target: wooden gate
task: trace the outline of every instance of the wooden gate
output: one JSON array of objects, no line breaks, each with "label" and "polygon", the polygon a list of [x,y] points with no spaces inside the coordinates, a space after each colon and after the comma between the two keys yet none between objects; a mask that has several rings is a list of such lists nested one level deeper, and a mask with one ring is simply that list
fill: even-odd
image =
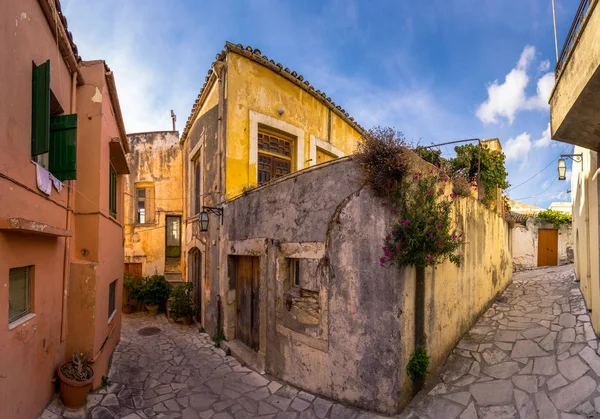
[{"label": "wooden gate", "polygon": [[142,263],[125,263],[124,266],[124,272],[130,275],[135,277],[140,276],[142,276]]},{"label": "wooden gate", "polygon": [[538,266],[556,266],[558,263],[558,230],[554,229],[538,229]]},{"label": "wooden gate", "polygon": [[257,352],[259,348],[259,257],[238,256],[236,259],[236,289],[237,311],[237,317],[236,338]]}]

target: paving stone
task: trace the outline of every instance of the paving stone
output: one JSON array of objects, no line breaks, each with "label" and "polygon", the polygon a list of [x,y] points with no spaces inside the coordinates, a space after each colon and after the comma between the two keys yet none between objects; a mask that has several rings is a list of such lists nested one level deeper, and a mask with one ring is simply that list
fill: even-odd
[{"label": "paving stone", "polygon": [[538,344],[532,341],[528,340],[521,340],[516,342],[511,353],[511,358],[517,358],[534,357],[545,356],[549,354],[547,352],[540,348]]},{"label": "paving stone", "polygon": [[536,409],[532,399],[528,395],[522,391],[515,389],[514,392],[517,410],[521,419],[533,419],[537,418]]},{"label": "paving stone", "polygon": [[529,375],[514,375],[512,378],[513,384],[517,387],[527,392],[532,394],[537,392],[538,388],[537,381],[537,377]]},{"label": "paving stone", "polygon": [[600,375],[600,357],[596,354],[594,350],[587,346],[579,352],[579,356],[584,359],[587,363],[597,375]]},{"label": "paving stone", "polygon": [[565,360],[558,362],[558,368],[562,375],[570,381],[573,381],[577,379],[587,372],[589,368],[581,359],[579,356],[576,355]]},{"label": "paving stone", "polygon": [[575,336],[576,334],[574,329],[572,328],[566,328],[568,329],[563,329],[559,332],[558,337],[558,341],[562,343],[571,343],[575,341]]},{"label": "paving stone", "polygon": [[315,398],[315,396],[304,391],[300,391],[298,394],[298,397],[309,402],[312,402]]},{"label": "paving stone", "polygon": [[524,330],[525,331],[520,332],[521,335],[527,339],[534,339],[543,337],[547,336],[550,332],[550,330],[544,327],[539,326],[541,327],[536,327]]},{"label": "paving stone", "polygon": [[120,419],[116,415],[107,408],[103,406],[97,406],[92,409],[91,414],[91,418],[94,419]]},{"label": "paving stone", "polygon": [[513,345],[512,343],[504,342],[495,342],[495,345],[499,347],[501,349],[505,351],[509,351],[512,350]]},{"label": "paving stone", "polygon": [[[430,418],[436,418],[441,417],[451,419],[457,418],[462,412],[463,408],[443,398],[435,398],[427,397],[419,402],[419,411],[422,412],[423,417]],[[332,408],[332,413],[330,417],[334,417]]]},{"label": "paving stone", "polygon": [[351,419],[357,416],[356,410],[348,408],[340,404],[334,404],[331,409],[330,418],[333,419],[335,418],[340,419]]},{"label": "paving stone", "polygon": [[555,341],[558,334],[557,332],[549,332],[539,343],[542,348],[547,351],[553,351],[555,347]]},{"label": "paving stone", "polygon": [[550,398],[557,409],[568,412],[572,410],[593,393],[596,387],[596,382],[588,376],[583,376],[572,383],[560,389],[550,393]]},{"label": "paving stone", "polygon": [[484,407],[480,408],[480,415],[482,419],[512,419],[516,417],[517,410],[515,408],[512,404],[509,405]]},{"label": "paving stone", "polygon": [[307,409],[310,405],[310,403],[306,401],[299,398],[295,398],[292,402],[290,406],[290,408],[299,412],[301,412]]},{"label": "paving stone", "polygon": [[476,361],[474,361],[469,371],[469,374],[476,377],[479,377],[480,373],[480,363]]},{"label": "paving stone", "polygon": [[441,375],[442,380],[447,383],[451,383],[457,380],[468,373],[471,367],[473,361],[457,355],[451,355],[446,363],[444,371]]},{"label": "paving stone", "polygon": [[101,403],[102,406],[109,406],[107,407],[119,406],[119,402],[116,395],[114,394],[107,394],[103,399]]},{"label": "paving stone", "polygon": [[579,413],[586,415],[591,415],[595,410],[594,406],[589,402],[591,401],[585,401],[585,402],[579,405],[575,410]]},{"label": "paving stone", "polygon": [[504,331],[497,331],[495,338],[495,341],[504,342],[514,342],[516,341],[517,333],[519,332],[510,330],[506,330]]},{"label": "paving stone", "polygon": [[215,394],[209,393],[198,393],[189,396],[189,403],[191,407],[198,411],[203,411],[208,409],[217,402],[218,398]]},{"label": "paving stone", "polygon": [[267,387],[271,393],[272,394],[273,394],[279,390],[282,386],[283,385],[275,381],[273,381],[269,383]]},{"label": "paving stone", "polygon": [[549,391],[552,391],[560,387],[564,386],[568,384],[568,382],[564,377],[564,376],[559,373],[553,377],[547,380],[547,386]]},{"label": "paving stone", "polygon": [[283,411],[285,411],[291,403],[292,399],[279,396],[280,395],[271,395],[270,397],[266,399],[267,402]]},{"label": "paving stone", "polygon": [[472,383],[478,378],[470,375],[468,375],[461,378],[454,382],[453,381],[453,386],[460,387],[466,386],[471,384]]},{"label": "paving stone", "polygon": [[545,419],[558,419],[558,413],[555,407],[549,399],[545,392],[541,391],[534,395],[535,402],[537,409],[538,414],[540,418]]},{"label": "paving stone", "polygon": [[562,313],[559,317],[559,325],[560,325],[566,328],[570,328],[575,326],[576,324],[576,317],[569,313]]},{"label": "paving stone", "polygon": [[460,392],[448,394],[444,395],[444,398],[448,399],[464,406],[468,406],[467,405],[470,399],[471,395],[469,392],[463,391],[464,392]]},{"label": "paving stone", "polygon": [[554,354],[549,356],[539,357],[535,358],[534,363],[533,371],[532,373],[536,375],[555,375],[557,372],[557,368],[556,357]]},{"label": "paving stone", "polygon": [[260,387],[265,386],[270,383],[269,382],[266,378],[255,372],[252,372],[241,379],[242,382],[246,384],[250,385],[254,387]]},{"label": "paving stone", "polygon": [[498,381],[482,382],[475,383],[470,386],[469,390],[475,399],[477,404],[480,406],[501,405],[505,405],[511,402],[513,394],[513,386],[511,381],[503,380]]},{"label": "paving stone", "polygon": [[276,414],[280,412],[280,410],[273,406],[265,402],[261,401],[260,400],[258,407],[258,415],[262,416],[265,415]]},{"label": "paving stone", "polygon": [[519,374],[531,374],[533,369],[533,359],[532,359],[527,362],[527,364],[520,370]]},{"label": "paving stone", "polygon": [[509,360],[508,356],[500,349],[496,347],[492,347],[483,351],[481,354],[483,358],[487,364],[492,365],[500,363]]},{"label": "paving stone", "polygon": [[515,374],[520,370],[519,364],[516,362],[505,362],[483,368],[483,372],[486,374],[495,378],[501,379],[505,379],[510,377]]}]

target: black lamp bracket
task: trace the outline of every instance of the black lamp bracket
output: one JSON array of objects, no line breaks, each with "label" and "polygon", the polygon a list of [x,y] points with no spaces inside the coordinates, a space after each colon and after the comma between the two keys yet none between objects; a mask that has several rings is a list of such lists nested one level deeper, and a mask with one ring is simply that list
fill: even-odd
[{"label": "black lamp bracket", "polygon": [[203,211],[204,211],[207,213],[216,215],[220,217],[221,225],[223,224],[223,210],[222,208],[214,207],[204,207],[203,205],[202,210]]},{"label": "black lamp bracket", "polygon": [[581,153],[579,154],[561,154],[561,158],[569,158],[575,162],[579,162],[578,163],[582,161],[583,154]]}]

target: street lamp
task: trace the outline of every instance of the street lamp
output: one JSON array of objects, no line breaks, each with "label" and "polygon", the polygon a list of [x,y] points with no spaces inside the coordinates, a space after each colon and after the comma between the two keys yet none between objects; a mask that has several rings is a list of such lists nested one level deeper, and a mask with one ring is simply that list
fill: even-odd
[{"label": "street lamp", "polygon": [[581,153],[579,154],[561,154],[561,155],[558,161],[558,180],[566,180],[566,173],[567,169],[566,164],[566,158],[569,158],[575,162],[582,162],[582,160],[583,154]]},{"label": "street lamp", "polygon": [[221,225],[223,222],[223,209],[214,207],[202,207],[202,210],[199,215],[200,232],[207,232],[209,223],[209,213],[211,213],[220,216]]}]

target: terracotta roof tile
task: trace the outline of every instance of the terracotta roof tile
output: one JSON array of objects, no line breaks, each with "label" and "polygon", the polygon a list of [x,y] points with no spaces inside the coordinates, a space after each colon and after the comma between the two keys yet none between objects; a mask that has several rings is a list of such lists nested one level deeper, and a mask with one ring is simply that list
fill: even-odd
[{"label": "terracotta roof tile", "polygon": [[325,93],[315,89],[311,84],[295,71],[291,71],[287,66],[284,70],[283,65],[274,61],[261,53],[260,49],[253,49],[250,45],[244,48],[242,44],[234,44],[227,42],[223,51],[217,54],[214,62],[212,63],[207,76],[197,98],[194,103],[182,134],[182,140],[186,138],[197,113],[199,110],[199,106],[209,84],[214,77],[212,70],[213,66],[219,61],[224,61],[229,52],[237,53],[250,59],[268,68],[295,83],[309,93],[319,100],[359,132],[362,133],[365,129],[357,123],[341,106],[335,104]]}]

